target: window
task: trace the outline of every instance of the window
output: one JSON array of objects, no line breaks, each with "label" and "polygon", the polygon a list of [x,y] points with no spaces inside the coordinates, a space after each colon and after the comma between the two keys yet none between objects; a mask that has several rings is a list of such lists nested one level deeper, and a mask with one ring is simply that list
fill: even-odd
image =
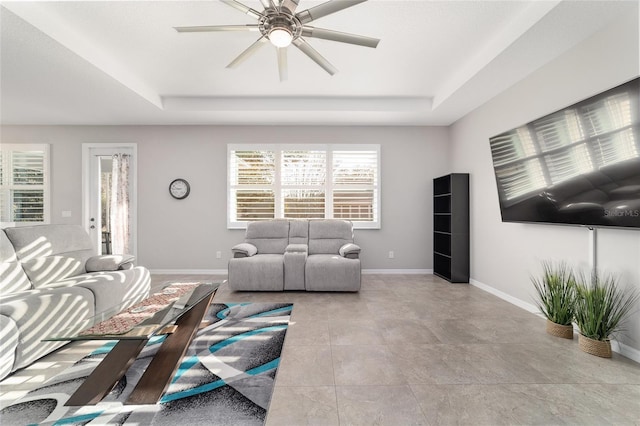
[{"label": "window", "polygon": [[233,228],[242,228],[250,221],[265,220],[277,218],[306,219],[335,218],[352,220],[356,228],[380,228],[379,208],[380,150],[379,145],[237,145],[228,145],[228,227]]},{"label": "window", "polygon": [[43,144],[24,145],[12,144],[2,144],[0,151],[0,222],[4,225],[26,223],[32,224],[49,223],[49,145]]}]

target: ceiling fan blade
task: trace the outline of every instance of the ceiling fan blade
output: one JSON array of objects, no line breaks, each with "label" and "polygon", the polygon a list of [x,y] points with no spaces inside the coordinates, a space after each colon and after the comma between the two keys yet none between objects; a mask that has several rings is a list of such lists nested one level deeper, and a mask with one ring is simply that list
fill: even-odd
[{"label": "ceiling fan blade", "polygon": [[302,36],[330,40],[345,43],[353,44],[367,47],[376,48],[381,39],[378,39],[360,35],[346,33],[332,30],[317,28],[309,26],[302,26]]},{"label": "ceiling fan blade", "polygon": [[301,37],[299,37],[293,40],[293,44],[331,75],[334,75],[338,70],[321,55],[310,45]]},{"label": "ceiling fan blade", "polygon": [[300,0],[282,0],[280,6],[281,10],[286,9],[289,13],[294,14],[297,7],[298,7],[299,1]]},{"label": "ceiling fan blade", "polygon": [[303,25],[307,23],[325,16],[345,9],[366,1],[368,0],[331,0],[296,14],[296,16]]},{"label": "ceiling fan blade", "polygon": [[262,36],[255,42],[251,45],[230,63],[226,68],[233,68],[237,66],[244,61],[258,50],[262,46],[269,40],[266,37]]},{"label": "ceiling fan blade", "polygon": [[287,48],[277,48],[278,58],[278,65],[280,81],[286,81],[288,78],[288,71],[287,52]]},{"label": "ceiling fan blade", "polygon": [[277,10],[277,6],[274,0],[260,0],[261,3],[265,10],[270,9]]},{"label": "ceiling fan blade", "polygon": [[179,27],[173,27],[178,32],[207,32],[230,31],[259,31],[259,26],[256,24],[250,24],[246,25],[231,25],[209,26],[201,26]]},{"label": "ceiling fan blade", "polygon": [[222,2],[244,13],[257,19],[259,19],[264,16],[259,12],[235,0],[219,0]]}]

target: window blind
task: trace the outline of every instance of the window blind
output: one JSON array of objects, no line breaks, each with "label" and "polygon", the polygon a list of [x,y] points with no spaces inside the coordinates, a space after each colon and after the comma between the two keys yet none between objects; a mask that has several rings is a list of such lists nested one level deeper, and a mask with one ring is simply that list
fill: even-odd
[{"label": "window blind", "polygon": [[262,150],[231,150],[229,160],[230,194],[230,201],[229,205],[233,207],[233,215],[240,221],[250,221],[270,219],[275,218],[275,192],[271,187],[275,181],[276,160],[273,152]]},{"label": "window blind", "polygon": [[38,223],[48,222],[48,145],[21,145],[3,144],[0,154],[0,223],[19,223],[23,222]]},{"label": "window blind", "polygon": [[333,153],[333,174],[334,191],[333,204],[334,218],[345,218],[366,222],[376,221],[375,214],[377,210],[378,172],[378,152],[374,150],[366,151],[354,151],[340,150]]},{"label": "window blind", "polygon": [[248,221],[282,218],[302,219],[339,218],[353,220],[356,227],[377,227],[379,223],[379,146],[373,145],[336,146],[328,145],[263,145],[259,147],[244,145],[229,145],[229,180],[228,191],[229,195],[228,222],[229,228],[242,227]]}]

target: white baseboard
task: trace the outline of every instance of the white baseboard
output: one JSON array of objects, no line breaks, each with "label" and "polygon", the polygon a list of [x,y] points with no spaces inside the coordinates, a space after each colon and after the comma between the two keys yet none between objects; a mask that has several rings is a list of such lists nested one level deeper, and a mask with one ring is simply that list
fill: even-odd
[{"label": "white baseboard", "polygon": [[526,302],[494,288],[488,285],[478,281],[474,279],[470,279],[469,282],[472,285],[481,289],[515,305],[532,313],[536,314],[540,314],[538,307],[533,304]]},{"label": "white baseboard", "polygon": [[[220,269],[216,270],[212,269],[152,269],[151,274],[184,275],[190,274],[201,275],[228,275],[228,269]],[[361,274],[412,274],[417,275],[422,274],[429,275],[433,274],[433,269],[363,269]]]},{"label": "white baseboard", "polygon": [[616,352],[636,362],[640,363],[640,350],[631,347],[612,339],[612,351]]},{"label": "white baseboard", "polygon": [[228,275],[228,269],[153,269],[149,271],[153,274],[180,275]]},{"label": "white baseboard", "polygon": [[[470,279],[470,284],[483,290],[532,313],[542,316],[541,312],[536,305],[521,300],[474,279]],[[631,347],[612,339],[611,344],[612,351],[620,354],[636,362],[640,363],[640,350]],[[574,323],[574,334],[579,332]]]},{"label": "white baseboard", "polygon": [[399,274],[422,275],[420,274],[432,275],[434,270],[430,269],[363,269],[361,274]]}]

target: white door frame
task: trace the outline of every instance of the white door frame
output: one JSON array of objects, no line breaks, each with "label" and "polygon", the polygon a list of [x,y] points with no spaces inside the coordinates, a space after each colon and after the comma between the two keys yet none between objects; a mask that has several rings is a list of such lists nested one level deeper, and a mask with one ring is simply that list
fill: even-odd
[{"label": "white door frame", "polygon": [[90,221],[92,213],[92,202],[100,204],[99,194],[97,199],[92,200],[92,195],[100,193],[97,191],[92,191],[92,186],[99,182],[97,172],[100,170],[95,170],[95,165],[99,163],[92,161],[96,156],[111,155],[121,152],[131,154],[130,165],[131,188],[130,201],[130,227],[131,237],[130,244],[131,254],[137,257],[137,143],[82,143],[82,211],[83,225],[92,237],[94,247],[98,253],[101,252],[101,238],[97,238],[96,234],[91,232],[90,225],[101,225],[99,214],[97,218],[97,224]]}]

